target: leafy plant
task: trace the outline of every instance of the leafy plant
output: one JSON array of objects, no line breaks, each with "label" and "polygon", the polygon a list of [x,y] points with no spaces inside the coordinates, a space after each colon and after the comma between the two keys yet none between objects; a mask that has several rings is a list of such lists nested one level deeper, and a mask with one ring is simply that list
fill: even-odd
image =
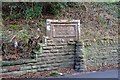
[{"label": "leafy plant", "polygon": [[60,76],[60,73],[56,72],[53,72],[48,75],[50,76]]},{"label": "leafy plant", "polygon": [[24,27],[24,29],[29,29],[30,28],[29,24],[25,24]]},{"label": "leafy plant", "polygon": [[0,39],[5,38],[7,38],[7,36],[3,34],[3,31],[0,31]]},{"label": "leafy plant", "polygon": [[29,42],[28,41],[28,32],[23,31],[25,32],[20,33],[17,35],[17,39],[20,40],[20,39],[26,42],[25,43]]},{"label": "leafy plant", "polygon": [[12,2],[3,2],[2,5],[2,16],[4,20],[7,20],[12,19],[13,20],[14,19],[23,18],[23,17],[24,13],[23,15],[25,8],[26,10],[26,6],[24,2],[17,2],[19,3],[14,2],[10,3]]},{"label": "leafy plant", "polygon": [[97,39],[96,41],[97,45],[100,45],[101,43],[100,39]]},{"label": "leafy plant", "polygon": [[18,30],[20,28],[18,24],[15,24],[11,25],[12,30]]},{"label": "leafy plant", "polygon": [[42,27],[46,24],[46,21],[44,20],[40,20],[40,22],[38,24],[39,27],[43,26]]},{"label": "leafy plant", "polygon": [[51,14],[55,15],[60,13],[62,9],[63,9],[65,8],[70,6],[71,5],[73,4],[69,4],[70,5],[68,6],[68,4],[67,2],[44,2],[46,3],[40,2],[35,3],[37,2],[25,2],[17,3],[15,2],[11,3],[7,2],[9,3],[2,3],[2,11],[3,9],[2,14],[2,16],[4,20],[8,20],[13,19],[11,20],[24,18],[28,20],[30,19],[30,20],[37,17],[38,16],[43,16],[41,15],[48,13],[46,14]]},{"label": "leafy plant", "polygon": [[62,9],[64,9],[67,5],[67,3],[63,2],[59,2],[55,3],[51,3],[49,4],[50,6],[49,8],[48,6],[50,13],[55,15],[60,13]]},{"label": "leafy plant", "polygon": [[42,5],[38,3],[33,3],[33,6],[29,8],[29,6],[25,11],[25,18],[28,19],[32,19],[36,17],[37,16],[42,15]]},{"label": "leafy plant", "polygon": [[120,18],[120,10],[118,10],[117,14],[118,16],[116,17]]}]

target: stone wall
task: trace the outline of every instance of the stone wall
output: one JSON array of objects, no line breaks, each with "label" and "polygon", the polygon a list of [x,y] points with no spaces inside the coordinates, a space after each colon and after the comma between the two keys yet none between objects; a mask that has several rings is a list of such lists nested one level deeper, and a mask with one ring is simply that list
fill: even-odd
[{"label": "stone wall", "polygon": [[54,43],[51,39],[47,39],[47,44],[42,47],[43,49],[42,53],[36,53],[36,55],[37,55],[35,59],[26,59],[14,61],[3,61],[1,67],[2,65],[2,70],[0,70],[1,73],[2,71],[3,76],[6,75],[11,75],[24,74],[30,72],[35,72],[51,70],[67,68],[75,69],[77,71],[86,71],[100,70],[104,68],[109,69],[107,68],[118,67],[118,61],[119,63],[118,54],[119,54],[118,49],[118,41],[116,40],[97,40],[95,41],[87,40],[83,42],[83,46],[80,42],[72,42],[67,44],[65,43],[59,44],[59,45]]},{"label": "stone wall", "polygon": [[84,57],[85,65],[87,70],[99,70],[104,68],[105,69],[113,68],[114,67],[118,67],[119,61],[118,54],[119,56],[118,46],[119,46],[117,38],[116,40],[112,39],[114,40],[110,39],[105,39],[107,40],[98,40],[91,42],[91,40],[87,40],[85,43],[83,48],[82,51],[84,53]]},{"label": "stone wall", "polygon": [[47,39],[47,44],[43,45],[43,47],[41,48],[43,48],[42,52],[36,53],[36,58],[34,59],[25,59],[13,61],[2,61],[2,70],[0,70],[0,73],[1,71],[3,75],[15,75],[20,74],[18,75],[30,72],[44,71],[58,69],[67,68],[71,68],[72,70],[74,66],[74,62],[75,48],[75,43],[73,42],[68,44],[66,43],[62,43],[58,45],[54,43],[51,39]]}]

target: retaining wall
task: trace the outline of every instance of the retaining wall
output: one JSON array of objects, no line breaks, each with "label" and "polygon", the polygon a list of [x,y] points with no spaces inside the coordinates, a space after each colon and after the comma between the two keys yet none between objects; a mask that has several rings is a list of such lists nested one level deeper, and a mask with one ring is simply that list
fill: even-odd
[{"label": "retaining wall", "polygon": [[73,69],[74,65],[74,61],[75,49],[75,42],[69,43],[70,44],[64,43],[62,43],[58,45],[54,43],[51,39],[47,39],[47,44],[42,47],[43,48],[42,52],[36,53],[36,58],[34,59],[24,59],[13,61],[2,61],[2,70],[0,70],[1,73],[2,71],[3,76],[5,73],[5,75],[9,74],[10,75],[15,75],[20,74],[18,75],[23,74],[29,72],[45,71],[50,70],[56,69],[69,68]]},{"label": "retaining wall", "polygon": [[54,43],[51,39],[47,39],[47,44],[42,47],[43,49],[43,51],[38,53],[36,53],[36,58],[34,59],[25,59],[13,61],[2,61],[2,66],[1,64],[2,70],[0,70],[4,77],[4,75],[13,75],[22,74],[30,72],[33,72],[44,71],[56,69],[69,68],[73,69],[73,68],[78,71],[86,71],[84,70],[90,71],[95,70],[99,70],[103,69],[103,67],[107,68],[107,69],[111,67],[118,67],[119,61],[118,54],[119,56],[118,47],[119,45],[117,40],[108,40],[94,41],[92,42],[88,40],[89,41],[82,42],[84,43],[83,45],[79,42],[63,43],[59,44],[59,45]]},{"label": "retaining wall", "polygon": [[87,70],[99,70],[104,68],[107,69],[114,67],[118,67],[119,61],[119,59],[118,54],[119,56],[118,46],[119,46],[117,38],[116,40],[112,40],[108,39],[109,40],[99,40],[92,42],[89,40],[87,42],[86,41],[84,45],[85,45],[82,49],[83,54],[84,52],[84,57],[85,65]]}]

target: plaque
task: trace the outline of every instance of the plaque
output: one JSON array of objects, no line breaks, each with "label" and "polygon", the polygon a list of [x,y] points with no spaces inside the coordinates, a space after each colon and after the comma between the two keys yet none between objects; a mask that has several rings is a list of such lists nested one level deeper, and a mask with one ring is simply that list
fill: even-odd
[{"label": "plaque", "polygon": [[47,22],[47,36],[53,40],[53,41],[57,43],[62,43],[60,42],[64,43],[62,42],[66,43],[70,41],[74,41],[79,40],[80,30],[80,20],[70,20],[72,21],[64,20],[52,20],[48,19]]},{"label": "plaque", "polygon": [[62,37],[71,37],[76,36],[76,29],[74,24],[74,26],[68,25],[53,25],[53,35],[54,39],[56,36],[57,38]]}]

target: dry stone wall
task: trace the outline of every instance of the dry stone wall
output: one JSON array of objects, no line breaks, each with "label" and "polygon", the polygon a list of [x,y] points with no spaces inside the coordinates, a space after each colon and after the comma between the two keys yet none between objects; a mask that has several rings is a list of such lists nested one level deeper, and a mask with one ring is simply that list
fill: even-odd
[{"label": "dry stone wall", "polygon": [[82,52],[84,53],[84,57],[85,65],[87,70],[100,70],[104,68],[104,69],[108,69],[114,67],[118,67],[119,61],[119,59],[118,54],[119,56],[118,46],[119,46],[117,38],[116,40],[112,40],[108,39],[109,40],[99,40],[99,43],[98,40],[94,42],[91,42],[89,39],[87,42],[86,41],[84,45],[87,45],[83,47]]},{"label": "dry stone wall", "polygon": [[46,40],[48,41],[47,46],[43,46],[43,53],[42,54],[38,54],[38,59],[37,57],[38,61],[43,62],[44,62],[45,65],[46,63],[46,69],[48,70],[60,68],[73,68],[74,62],[74,49],[75,51],[74,47],[75,48],[74,44],[70,45],[69,45],[65,43],[64,43],[57,45],[50,39]]},{"label": "dry stone wall", "polygon": [[73,44],[62,43],[58,45],[55,44],[51,39],[47,39],[47,44],[43,46],[43,50],[42,53],[38,53],[35,55],[37,55],[35,59],[25,59],[14,61],[3,61],[1,67],[2,67],[2,71],[1,69],[0,72],[4,75],[13,75],[22,74],[30,72],[44,71],[56,69],[69,68],[73,69],[74,65],[74,61],[75,49],[75,45],[73,41]]},{"label": "dry stone wall", "polygon": [[119,45],[117,40],[104,40],[92,42],[90,41],[84,42],[84,44],[83,44],[79,42],[73,42],[68,44],[64,43],[57,45],[50,39],[47,39],[47,44],[43,46],[43,52],[41,53],[37,53],[37,55],[35,59],[26,59],[14,61],[3,61],[1,67],[2,65],[2,70],[0,70],[0,72],[4,75],[11,75],[24,74],[30,72],[35,72],[51,70],[57,69],[68,68],[74,69],[77,71],[86,71],[100,70],[104,68],[109,69],[107,68],[118,67],[119,61],[118,54],[119,56],[118,47]]}]

